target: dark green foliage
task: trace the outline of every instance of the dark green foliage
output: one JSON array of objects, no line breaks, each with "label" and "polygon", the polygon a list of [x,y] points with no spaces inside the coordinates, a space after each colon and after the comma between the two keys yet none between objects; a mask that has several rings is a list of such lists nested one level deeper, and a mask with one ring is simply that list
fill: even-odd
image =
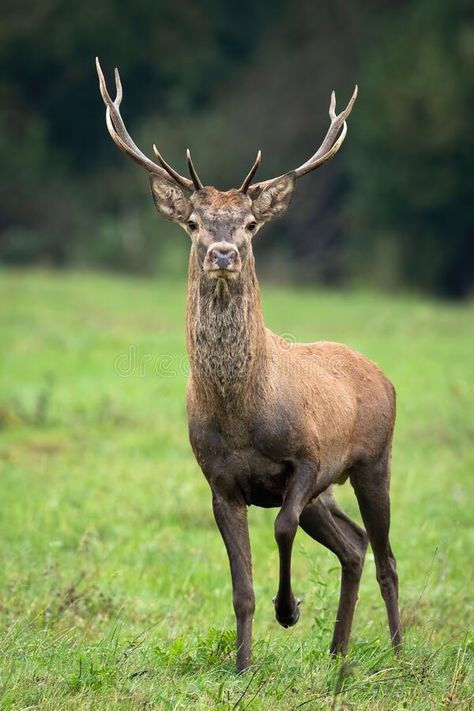
[{"label": "dark green foliage", "polygon": [[474,17],[466,2],[447,3],[442,0],[418,0],[386,14],[375,26],[367,49],[362,55],[361,73],[364,78],[364,85],[352,136],[350,165],[353,181],[350,197],[352,228],[349,233],[356,273],[371,276],[378,272],[379,283],[387,281],[417,286],[450,296],[465,296],[471,287],[474,275],[474,182],[472,170],[474,155],[474,136],[472,128],[472,109],[474,105]]},{"label": "dark green foliage", "polygon": [[93,60],[99,54],[110,83],[114,64],[120,67],[125,90],[123,113],[137,142],[150,154],[152,142],[157,142],[166,157],[184,172],[184,149],[190,144],[204,181],[225,188],[240,183],[258,148],[263,148],[262,179],[291,169],[314,152],[328,126],[327,108],[332,87],[343,106],[357,80],[361,94],[350,122],[348,141],[337,158],[317,173],[301,180],[291,212],[258,242],[260,271],[332,284],[365,280],[386,287],[410,286],[453,296],[466,296],[473,287],[473,240],[472,127],[474,56],[474,23],[466,1],[425,0],[339,3],[279,0],[229,2],[184,0],[180,3],[112,0],[71,5],[60,0],[3,2],[0,38],[0,260],[9,263],[87,264],[136,272],[183,270],[187,243],[174,227],[156,219],[148,194],[146,177],[119,154],[107,135]]}]

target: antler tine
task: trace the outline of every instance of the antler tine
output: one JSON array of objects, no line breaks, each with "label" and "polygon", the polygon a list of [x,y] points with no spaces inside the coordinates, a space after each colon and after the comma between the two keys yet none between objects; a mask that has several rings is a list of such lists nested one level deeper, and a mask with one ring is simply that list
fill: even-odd
[{"label": "antler tine", "polygon": [[[123,92],[119,73],[116,67],[114,72],[116,88],[116,97],[113,101],[108,91],[104,75],[98,58],[96,56],[96,65],[99,81],[100,91],[108,112],[109,119],[107,126],[110,134],[116,145],[123,150],[123,144],[125,144],[136,153],[137,157],[143,158],[152,165],[154,165],[140,150],[133,141],[127,131],[124,123],[119,111],[119,107],[122,100]],[[120,144],[116,141],[117,134],[122,140]]]},{"label": "antler tine", "polygon": [[189,190],[194,190],[194,186],[192,181],[182,176],[169,166],[163,162],[164,170],[151,160],[138,148],[129,134],[120,113],[119,109],[123,96],[123,91],[118,69],[116,67],[114,73],[115,77],[116,93],[115,101],[112,99],[108,91],[104,75],[98,58],[96,56],[96,67],[99,80],[99,87],[102,98],[106,107],[106,122],[109,133],[112,139],[118,147],[138,164],[145,168],[148,172],[162,175],[167,178],[172,178],[183,187]]},{"label": "antler tine", "polygon": [[190,173],[194,186],[197,191],[203,188],[203,185],[198,175],[193,163],[191,156],[190,150],[191,149],[187,148],[186,153],[186,157]]},{"label": "antler tine", "polygon": [[123,96],[123,90],[120,77],[119,71],[117,67],[114,69],[114,73],[116,88],[116,96],[115,103],[117,107],[119,107],[121,103]]},{"label": "antler tine", "polygon": [[[335,155],[341,146],[345,138],[347,131],[346,120],[351,112],[358,93],[358,86],[355,85],[354,91],[345,109],[336,115],[336,100],[335,91],[332,92],[329,110],[329,114],[331,121],[330,126],[324,139],[321,145],[314,155],[307,161],[295,170],[296,177],[300,177],[320,166]],[[336,139],[342,127],[342,131],[338,139]]]},{"label": "antler tine", "polygon": [[332,120],[336,118],[335,110],[336,108],[336,97],[334,89],[331,93],[331,98],[329,110],[329,115],[331,119]]},{"label": "antler tine", "polygon": [[156,145],[157,144],[153,144],[153,150],[161,165],[169,175],[177,182],[181,184],[183,180],[186,181],[185,187],[188,189],[194,190],[195,188],[191,180],[184,178],[163,158]]},{"label": "antler tine", "polygon": [[104,102],[107,106],[113,103],[111,98],[108,92],[105,80],[100,63],[97,56],[95,60],[96,64],[96,70],[98,75],[99,81],[99,86],[100,92]]},{"label": "antler tine", "polygon": [[239,192],[246,193],[250,185],[251,181],[255,174],[260,164],[261,160],[261,150],[258,150],[256,158],[254,163],[239,189]]}]

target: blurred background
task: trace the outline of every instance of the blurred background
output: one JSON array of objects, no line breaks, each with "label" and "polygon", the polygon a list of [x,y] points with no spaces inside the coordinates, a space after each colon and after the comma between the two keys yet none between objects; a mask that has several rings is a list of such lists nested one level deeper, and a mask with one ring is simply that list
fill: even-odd
[{"label": "blurred background", "polygon": [[[359,711],[472,707],[472,645],[465,626],[472,606],[474,426],[474,160],[474,14],[467,0],[82,0],[0,0],[0,552],[0,709],[238,709],[355,708]],[[393,463],[391,540],[398,560],[406,654],[394,667],[372,556],[368,554],[352,639],[350,663],[336,668],[326,655],[338,600],[339,570],[332,554],[302,535],[296,541],[293,571],[295,591],[304,601],[302,624],[279,634],[272,609],[279,561],[273,535],[274,510],[252,507],[249,513],[258,608],[255,620],[255,670],[249,680],[233,677],[234,627],[226,552],[212,518],[208,487],[193,457],[186,436],[184,315],[189,238],[175,225],[156,215],[146,173],[118,151],[108,134],[93,60],[98,54],[112,92],[114,66],[119,66],[124,88],[122,114],[135,141],[151,157],[153,142],[180,173],[186,174],[185,150],[189,146],[203,182],[224,189],[240,185],[260,147],[264,157],[257,179],[264,180],[295,168],[312,155],[326,134],[331,89],[344,107],[358,82],[360,95],[350,118],[347,139],[334,160],[300,180],[290,211],[254,239],[266,323],[277,333],[297,342],[323,338],[348,344],[378,362],[398,390]],[[360,523],[355,497],[349,486],[336,488],[341,507]]]},{"label": "blurred background", "polygon": [[340,108],[345,105],[357,81],[361,93],[350,120],[347,141],[335,160],[300,181],[291,211],[257,240],[259,272],[274,279],[337,286],[366,286],[386,291],[403,289],[459,299],[472,295],[474,276],[474,193],[472,112],[474,105],[474,19],[471,3],[463,0],[337,0],[316,3],[312,0],[166,1],[83,0],[77,4],[54,0],[3,1],[0,28],[0,259],[3,264],[89,267],[145,274],[184,274],[189,243],[176,227],[155,216],[145,173],[119,153],[107,134],[93,59],[98,54],[112,90],[114,65],[120,68],[124,89],[122,113],[134,139],[150,155],[153,141],[178,171],[185,172],[185,149],[189,145],[203,181],[223,189],[239,185],[260,147],[264,156],[258,179],[265,179],[298,166],[315,151],[327,129],[330,92],[335,88]]}]

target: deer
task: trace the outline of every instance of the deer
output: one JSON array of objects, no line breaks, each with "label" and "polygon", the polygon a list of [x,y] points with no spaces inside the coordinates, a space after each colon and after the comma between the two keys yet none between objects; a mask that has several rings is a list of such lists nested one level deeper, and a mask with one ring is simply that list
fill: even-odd
[{"label": "deer", "polygon": [[[402,642],[398,604],[398,581],[396,562],[389,540],[390,516],[390,464],[395,415],[395,388],[375,363],[346,345],[324,341],[291,344],[264,326],[252,242],[261,227],[287,211],[298,179],[323,165],[337,154],[347,134],[347,121],[357,97],[357,84],[345,110],[336,114],[336,97],[332,91],[329,111],[330,126],[318,150],[299,167],[264,182],[252,182],[261,161],[261,151],[239,188],[222,191],[201,182],[188,149],[186,155],[190,178],[181,175],[165,161],[155,144],[156,163],[146,156],[131,139],[121,115],[122,87],[119,72],[115,69],[116,99],[110,97],[100,63],[96,60],[100,91],[105,105],[107,130],[118,148],[148,172],[152,196],[158,212],[181,227],[191,237],[186,312],[186,340],[190,366],[187,393],[187,415],[191,449],[211,489],[213,513],[229,558],[236,626],[236,671],[241,674],[251,666],[252,625],[255,607],[247,510],[250,505],[279,508],[273,528],[279,555],[279,584],[273,601],[276,619],[285,629],[295,625],[300,615],[300,601],[293,593],[291,581],[292,547],[298,527],[337,556],[341,568],[340,593],[330,654],[346,655],[368,542],[373,550],[377,579],[386,608],[390,637],[396,655],[400,651]],[[334,496],[334,486],[349,480],[354,490],[365,530],[343,513]]]}]

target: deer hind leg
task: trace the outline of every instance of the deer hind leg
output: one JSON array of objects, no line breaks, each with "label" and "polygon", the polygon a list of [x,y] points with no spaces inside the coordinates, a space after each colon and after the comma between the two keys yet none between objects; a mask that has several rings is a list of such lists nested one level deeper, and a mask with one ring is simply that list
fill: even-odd
[{"label": "deer hind leg", "polygon": [[367,531],[374,556],[377,580],[386,606],[391,640],[396,651],[400,648],[402,639],[398,603],[398,577],[396,569],[396,561],[391,548],[389,539],[390,517],[390,500],[389,495],[390,473],[390,455],[388,450],[375,465],[362,465],[356,468],[351,475],[351,482],[355,492],[364,524]]},{"label": "deer hind leg", "polygon": [[330,651],[334,654],[347,652],[355,608],[358,598],[358,590],[368,543],[368,537],[365,531],[352,521],[338,506],[331,490],[327,490],[305,508],[300,518],[300,525],[307,534],[333,552],[339,559],[341,566],[341,583],[339,603]]},{"label": "deer hind leg", "polygon": [[300,601],[296,599],[292,591],[291,582],[291,560],[293,543],[298,527],[301,514],[308,502],[312,497],[316,481],[316,466],[309,464],[299,464],[296,468],[289,486],[285,494],[282,506],[275,522],[275,536],[279,551],[279,588],[274,600],[276,620],[285,628],[295,625],[299,618],[299,605]]}]

